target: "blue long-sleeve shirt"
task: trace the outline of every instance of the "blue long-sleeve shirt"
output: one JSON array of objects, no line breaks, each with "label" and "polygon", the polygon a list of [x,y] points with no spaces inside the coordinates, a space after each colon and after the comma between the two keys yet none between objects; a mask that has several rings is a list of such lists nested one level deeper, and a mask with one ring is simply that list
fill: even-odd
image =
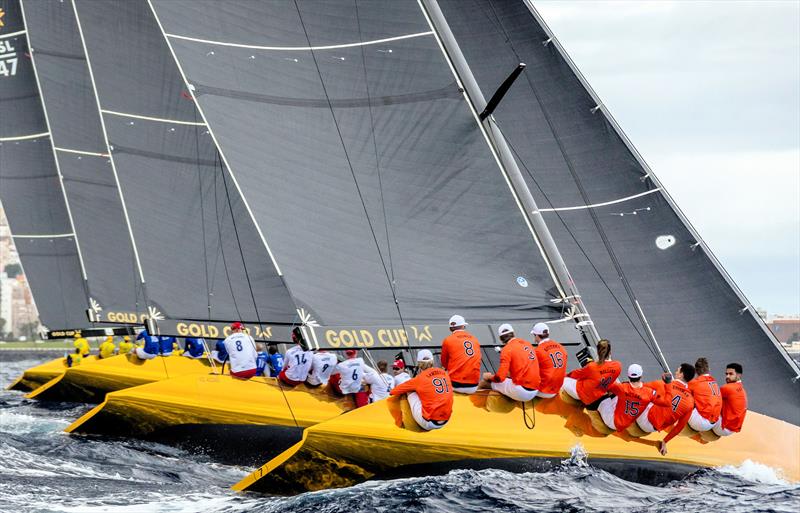
[{"label": "blue long-sleeve shirt", "polygon": [[149,354],[155,355],[159,354],[160,344],[157,337],[151,337],[146,329],[137,335],[136,340],[144,340],[144,344],[143,351]]},{"label": "blue long-sleeve shirt", "polygon": [[193,357],[199,357],[203,355],[204,349],[204,339],[200,338],[185,337],[185,350]]},{"label": "blue long-sleeve shirt", "polygon": [[215,349],[217,352],[219,360],[224,362],[228,357],[228,353],[223,340],[216,341]]},{"label": "blue long-sleeve shirt", "polygon": [[176,341],[176,337],[166,336],[157,337],[159,341],[160,350],[161,354],[170,354],[173,352],[174,344]]}]

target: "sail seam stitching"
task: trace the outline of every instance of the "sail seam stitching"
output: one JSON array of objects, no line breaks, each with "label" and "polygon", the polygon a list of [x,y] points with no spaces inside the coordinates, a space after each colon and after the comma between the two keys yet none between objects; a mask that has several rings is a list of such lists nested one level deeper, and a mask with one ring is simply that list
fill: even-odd
[{"label": "sail seam stitching", "polygon": [[546,208],[541,208],[531,213],[535,214],[542,212],[552,212],[571,211],[596,208],[620,203],[641,197],[662,191],[663,190],[659,187],[644,192],[610,201],[598,203],[568,207]]},{"label": "sail seam stitching", "polygon": [[8,142],[26,140],[34,139],[42,137],[49,136],[51,132],[45,132],[27,135],[23,136],[5,137],[0,137],[0,142]]},{"label": "sail seam stitching", "polygon": [[433,35],[431,30],[426,32],[422,32],[363,42],[351,43],[347,43],[336,45],[313,46],[299,47],[285,47],[243,44],[209,40],[174,34],[164,32],[167,37],[201,43],[239,48],[262,50],[287,51],[310,51],[336,49],[358,47],[414,38]]},{"label": "sail seam stitching", "polygon": [[140,115],[109,110],[105,109],[101,109],[101,113],[124,117],[166,123],[197,126],[206,126],[206,123],[201,122],[185,121],[162,118]]}]

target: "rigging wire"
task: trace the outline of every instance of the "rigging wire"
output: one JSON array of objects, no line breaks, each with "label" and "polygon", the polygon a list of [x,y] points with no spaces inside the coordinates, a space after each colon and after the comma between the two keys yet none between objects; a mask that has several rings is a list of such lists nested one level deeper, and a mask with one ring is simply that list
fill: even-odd
[{"label": "rigging wire", "polygon": [[[326,87],[315,51],[311,48],[310,52],[318,75],[320,79],[320,84],[324,93],[341,146],[351,174],[374,242],[378,253],[379,258],[391,290],[402,328],[407,333],[406,327],[394,287],[392,278],[383,255],[372,221],[367,208],[365,199],[358,181],[353,164],[351,159],[329,94]],[[297,0],[293,1],[306,39],[310,48],[312,47],[309,35],[300,9]]]},{"label": "rigging wire", "polygon": [[[549,113],[546,109],[537,89],[534,85],[529,74],[526,74],[526,80],[536,100],[544,118],[550,130],[573,180],[585,204],[590,204],[587,191],[577,173],[551,118]],[[635,307],[638,303],[635,294],[622,270],[621,264],[596,213],[592,209],[588,209],[589,213],[605,247],[611,261],[621,281],[631,303]],[[520,57],[494,7],[490,0],[488,3],[496,20],[496,24],[504,34],[507,44],[519,61]],[[645,338],[641,337],[651,352],[665,372],[669,372],[668,365],[657,356],[656,349],[661,352],[657,342],[653,336]],[[640,309],[635,308],[641,324],[646,326],[647,322]],[[637,328],[637,333],[642,336]]]},{"label": "rigging wire", "polygon": [[[204,262],[206,289],[206,297],[208,318],[210,321],[212,308],[211,301],[211,291],[209,274],[208,249],[206,234],[205,211],[204,201],[203,180],[204,174],[200,165],[200,138],[199,134],[200,126],[196,126],[194,131],[195,135],[195,150],[197,165],[200,211]],[[197,108],[193,108],[195,121],[198,122],[198,113]]]}]

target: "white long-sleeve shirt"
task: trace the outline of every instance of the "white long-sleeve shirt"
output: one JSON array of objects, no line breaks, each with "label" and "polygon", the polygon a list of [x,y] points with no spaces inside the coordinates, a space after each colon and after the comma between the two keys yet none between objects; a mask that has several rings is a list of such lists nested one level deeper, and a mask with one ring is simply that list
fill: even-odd
[{"label": "white long-sleeve shirt", "polygon": [[324,352],[314,353],[312,364],[308,375],[307,382],[312,385],[322,385],[327,384],[331,375],[335,370],[337,363],[337,357],[332,353]]},{"label": "white long-sleeve shirt", "polygon": [[365,373],[364,381],[370,386],[370,402],[375,402],[387,398],[391,389],[395,387],[394,379],[391,375],[384,373],[379,373],[375,371]]},{"label": "white long-sleeve shirt", "polygon": [[342,393],[345,394],[356,393],[360,391],[362,380],[365,375],[370,369],[364,363],[362,358],[351,358],[337,364],[334,374],[340,374],[340,379],[339,386]]},{"label": "white long-sleeve shirt", "polygon": [[284,364],[285,376],[292,381],[301,382],[305,381],[311,367],[314,355],[313,351],[307,351],[298,345],[293,345],[286,353],[284,357]]},{"label": "white long-sleeve shirt", "polygon": [[228,353],[229,357],[229,363],[231,372],[240,372],[256,368],[257,352],[254,340],[248,335],[244,333],[233,333],[226,338],[223,342]]}]

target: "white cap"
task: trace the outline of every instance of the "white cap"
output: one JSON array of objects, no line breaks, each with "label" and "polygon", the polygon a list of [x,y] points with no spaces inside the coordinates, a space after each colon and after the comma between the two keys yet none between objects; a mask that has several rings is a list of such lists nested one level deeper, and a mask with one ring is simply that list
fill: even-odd
[{"label": "white cap", "polygon": [[468,324],[465,320],[463,316],[457,314],[455,315],[454,315],[450,318],[449,323],[450,327],[452,327],[467,326]]},{"label": "white cap", "polygon": [[421,349],[417,354],[417,361],[433,361],[433,355],[431,351],[427,349]]},{"label": "white cap", "polygon": [[533,326],[533,327],[531,331],[531,334],[538,335],[542,335],[546,332],[550,333],[549,332],[549,327],[544,323],[538,323]]},{"label": "white cap", "polygon": [[642,377],[643,373],[643,369],[642,369],[641,365],[633,363],[628,368],[627,374],[629,378],[638,378]]},{"label": "white cap", "polygon": [[510,324],[506,323],[501,325],[500,325],[498,329],[498,335],[501,336],[511,333],[515,332],[513,328]]}]

